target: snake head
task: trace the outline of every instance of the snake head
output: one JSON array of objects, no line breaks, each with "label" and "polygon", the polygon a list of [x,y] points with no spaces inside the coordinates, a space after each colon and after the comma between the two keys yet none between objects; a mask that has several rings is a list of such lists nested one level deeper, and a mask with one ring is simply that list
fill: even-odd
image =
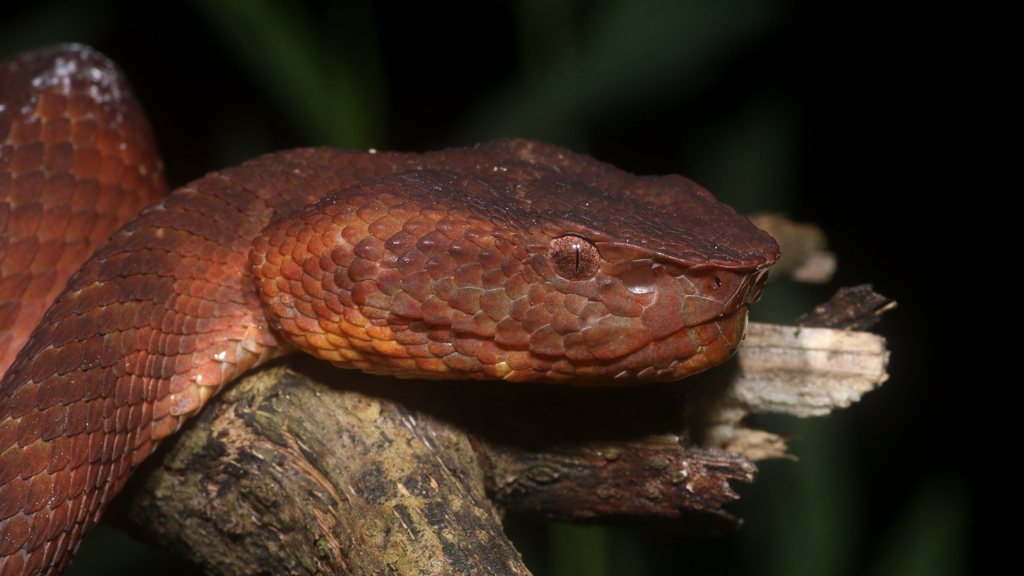
[{"label": "snake head", "polygon": [[[268,228],[255,242],[250,257],[262,300],[276,329],[299,348],[344,367],[404,377],[501,379],[597,385],[676,380],[719,364],[730,357],[744,334],[748,305],[759,298],[769,268],[779,256],[776,241],[693,182],[679,176],[638,177],[558,147],[522,140],[503,140],[472,148],[387,158],[389,175],[368,177]],[[375,162],[367,153],[353,162]]]}]

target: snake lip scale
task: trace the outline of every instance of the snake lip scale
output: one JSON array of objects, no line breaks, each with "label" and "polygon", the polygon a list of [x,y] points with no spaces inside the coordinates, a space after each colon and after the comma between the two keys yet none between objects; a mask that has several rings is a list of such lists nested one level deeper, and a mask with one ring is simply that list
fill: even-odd
[{"label": "snake lip scale", "polygon": [[408,378],[532,381],[589,386],[677,380],[728,360],[743,337],[748,306],[759,298],[770,266],[780,255],[775,240],[682,176],[640,177],[557,146],[517,138],[420,154],[304,148],[269,154],[198,179],[168,194],[151,132],[123,76],[109,60],[84,45],[62,45],[0,62],[0,372],[0,576],[61,573],[76,547],[136,466],[233,378],[273,357],[297,349],[347,368]]}]

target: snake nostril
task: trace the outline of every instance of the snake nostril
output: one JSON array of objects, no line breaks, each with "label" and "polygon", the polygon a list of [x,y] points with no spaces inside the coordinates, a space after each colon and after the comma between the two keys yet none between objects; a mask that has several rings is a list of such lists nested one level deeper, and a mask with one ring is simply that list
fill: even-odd
[{"label": "snake nostril", "polygon": [[553,267],[560,276],[570,280],[585,280],[591,278],[596,274],[599,267],[600,257],[598,250],[592,243],[582,237],[569,235],[555,239],[550,243],[549,256]]},{"label": "snake nostril", "polygon": [[715,275],[714,280],[715,284],[715,288],[719,288],[721,287],[723,283],[720,277]]}]

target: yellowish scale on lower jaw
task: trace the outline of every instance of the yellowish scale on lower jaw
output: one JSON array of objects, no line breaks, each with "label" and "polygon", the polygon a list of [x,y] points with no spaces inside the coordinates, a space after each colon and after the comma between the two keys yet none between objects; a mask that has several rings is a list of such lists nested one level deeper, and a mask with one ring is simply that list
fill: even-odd
[{"label": "yellowish scale on lower jaw", "polygon": [[390,327],[384,326],[376,326],[371,324],[371,325],[366,326],[365,330],[367,335],[375,340],[392,341],[395,339],[395,334]]},{"label": "yellowish scale on lower jaw", "polygon": [[416,360],[412,358],[391,358],[387,361],[391,364],[402,369],[410,371],[415,371],[417,367]]},{"label": "yellowish scale on lower jaw", "polygon": [[354,349],[342,349],[338,351],[340,356],[343,360],[350,361],[360,361],[365,360],[366,357],[359,351]]},{"label": "yellowish scale on lower jaw", "polygon": [[360,340],[370,340],[369,335],[368,337],[364,328],[351,323],[343,319],[340,323],[341,331],[347,336],[351,338],[356,338]]},{"label": "yellowish scale on lower jaw", "polygon": [[327,333],[326,339],[331,348],[349,350],[352,348],[348,338],[332,333]]},{"label": "yellowish scale on lower jaw", "polygon": [[419,369],[439,373],[446,373],[451,370],[444,364],[442,359],[438,358],[416,358],[414,361]]},{"label": "yellowish scale on lower jaw", "polygon": [[393,340],[380,340],[374,339],[372,342],[374,350],[384,355],[396,358],[409,358],[411,357],[405,347]]},{"label": "yellowish scale on lower jaw", "polygon": [[309,334],[305,335],[305,339],[308,345],[320,349],[327,349],[333,347],[329,335],[325,333],[319,334]]},{"label": "yellowish scale on lower jaw", "polygon": [[346,361],[338,350],[328,349],[318,349],[310,355],[312,355],[324,359],[336,364]]},{"label": "yellowish scale on lower jaw", "polygon": [[304,349],[305,352],[313,356],[327,360],[337,365],[347,364],[351,362],[366,361],[367,357],[357,350],[347,348],[336,348],[332,349]]},{"label": "yellowish scale on lower jaw", "polygon": [[345,307],[343,314],[343,321],[356,326],[363,328],[371,324],[370,320],[359,311],[357,308]]},{"label": "yellowish scale on lower jaw", "polygon": [[601,367],[597,366],[583,366],[576,368],[576,374],[580,376],[597,376],[601,374]]},{"label": "yellowish scale on lower jaw", "polygon": [[528,370],[512,370],[502,378],[509,382],[524,382],[532,380],[533,375],[532,371]]},{"label": "yellowish scale on lower jaw", "polygon": [[504,361],[491,365],[485,365],[484,370],[486,374],[499,378],[503,378],[513,371],[511,367]]}]

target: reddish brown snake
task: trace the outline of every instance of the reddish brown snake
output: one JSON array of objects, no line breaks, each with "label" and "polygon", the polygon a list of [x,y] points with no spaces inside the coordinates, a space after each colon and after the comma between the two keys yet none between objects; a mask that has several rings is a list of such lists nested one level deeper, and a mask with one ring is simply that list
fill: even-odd
[{"label": "reddish brown snake", "polygon": [[0,370],[7,369],[0,386],[0,576],[61,573],[80,539],[139,462],[234,376],[295,347],[343,367],[404,377],[498,379],[595,385],[675,380],[719,364],[730,356],[743,335],[748,303],[758,300],[768,268],[779,256],[775,241],[685,177],[636,177],[583,155],[539,142],[510,140],[422,154],[362,152],[309,148],[271,154],[198,179],[150,206],[167,191],[149,129],[119,72],[104,57],[82,46],[61,46],[0,63]]}]

